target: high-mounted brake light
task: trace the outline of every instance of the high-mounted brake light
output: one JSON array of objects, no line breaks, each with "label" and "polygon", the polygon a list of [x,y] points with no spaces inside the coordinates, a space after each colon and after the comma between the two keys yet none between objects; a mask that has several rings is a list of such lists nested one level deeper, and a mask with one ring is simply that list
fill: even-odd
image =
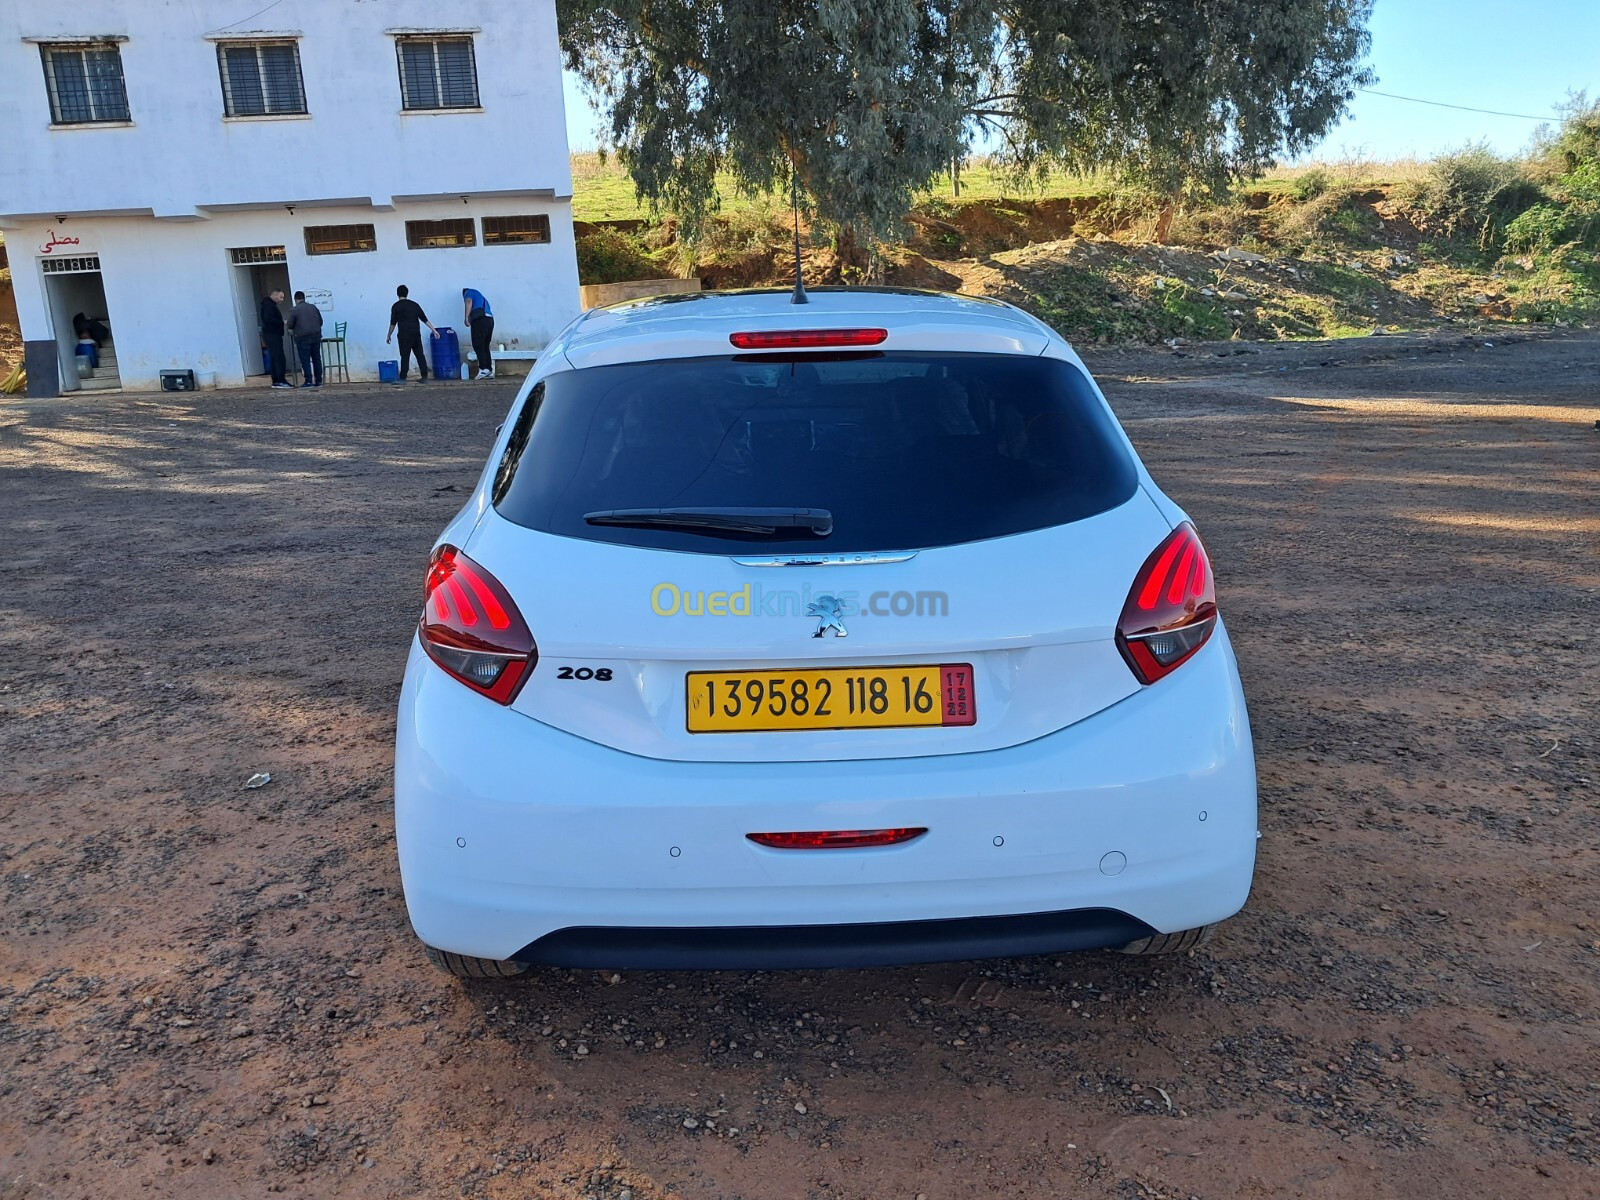
[{"label": "high-mounted brake light", "polygon": [[887,339],[887,330],[880,328],[857,328],[853,329],[823,329],[737,332],[730,334],[729,339],[733,346],[741,349],[758,350],[878,345]]},{"label": "high-mounted brake light", "polygon": [[1150,554],[1136,576],[1121,614],[1116,637],[1118,648],[1141,683],[1150,684],[1170,673],[1200,649],[1213,632],[1217,621],[1214,581],[1206,552],[1191,523],[1182,523]]},{"label": "high-mounted brake light", "polygon": [[856,848],[891,845],[910,841],[927,832],[926,826],[884,829],[798,832],[749,833],[747,839],[761,845],[779,849],[823,849]]},{"label": "high-mounted brake light", "polygon": [[537,647],[510,595],[494,576],[453,546],[443,545],[435,553],[426,576],[424,608],[418,627],[424,651],[446,672],[475,691],[501,704],[509,704],[537,662]]}]

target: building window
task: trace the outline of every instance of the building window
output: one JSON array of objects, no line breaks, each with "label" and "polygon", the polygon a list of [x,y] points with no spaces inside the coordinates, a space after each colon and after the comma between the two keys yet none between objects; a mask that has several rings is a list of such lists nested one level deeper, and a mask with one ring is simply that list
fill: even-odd
[{"label": "building window", "polygon": [[297,44],[291,41],[240,44],[231,42],[218,45],[218,56],[225,113],[229,117],[289,114],[303,114],[307,112]]},{"label": "building window", "polygon": [[406,221],[407,246],[412,249],[458,247],[470,247],[476,244],[474,221],[470,218],[431,221],[427,220]]},{"label": "building window", "polygon": [[375,227],[370,224],[339,225],[304,227],[305,250],[308,255],[322,255],[376,251]]},{"label": "building window", "polygon": [[548,216],[543,214],[529,215],[483,217],[483,245],[541,244],[550,242],[550,226]]},{"label": "building window", "polygon": [[59,125],[86,124],[104,122],[124,122],[130,119],[119,49],[114,42],[78,45],[42,45],[41,51],[53,123]]},{"label": "building window", "polygon": [[430,110],[477,107],[479,103],[473,44],[471,36],[423,37],[398,38],[397,46],[403,110]]}]

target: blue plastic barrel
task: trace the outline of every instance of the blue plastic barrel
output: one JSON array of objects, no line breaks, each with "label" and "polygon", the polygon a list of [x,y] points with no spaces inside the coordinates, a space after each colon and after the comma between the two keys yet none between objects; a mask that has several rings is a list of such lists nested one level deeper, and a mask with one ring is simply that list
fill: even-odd
[{"label": "blue plastic barrel", "polygon": [[438,381],[455,380],[458,376],[460,365],[459,340],[452,327],[438,327],[436,333],[431,339],[434,378]]},{"label": "blue plastic barrel", "polygon": [[379,382],[386,383],[398,382],[399,376],[399,360],[379,360],[378,365],[378,372]]}]

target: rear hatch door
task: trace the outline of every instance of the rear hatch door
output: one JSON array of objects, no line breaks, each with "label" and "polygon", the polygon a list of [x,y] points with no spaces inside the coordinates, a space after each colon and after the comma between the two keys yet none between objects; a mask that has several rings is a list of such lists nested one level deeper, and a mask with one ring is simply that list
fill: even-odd
[{"label": "rear hatch door", "polygon": [[1103,401],[1076,364],[1033,355],[915,352],[829,355],[734,355],[606,365],[556,373],[538,385],[514,423],[492,484],[493,501],[466,549],[506,585],[538,642],[540,662],[514,704],[526,716],[624,751],[661,758],[712,761],[775,761],[918,756],[989,750],[1043,736],[1112,705],[1139,687],[1114,644],[1115,623],[1135,572],[1170,527],[1139,486],[1137,466]]}]

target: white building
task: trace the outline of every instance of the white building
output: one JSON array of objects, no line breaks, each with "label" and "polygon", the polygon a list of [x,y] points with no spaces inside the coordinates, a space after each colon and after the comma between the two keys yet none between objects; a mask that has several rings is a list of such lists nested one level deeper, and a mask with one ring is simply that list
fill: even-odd
[{"label": "white building", "polygon": [[[28,361],[31,395],[88,387],[157,388],[161,369],[193,369],[201,383],[231,386],[264,382],[257,306],[272,287],[303,291],[324,310],[326,337],[344,323],[350,377],[374,379],[379,361],[399,357],[384,341],[396,285],[405,284],[436,326],[455,328],[465,358],[470,340],[462,319],[461,288],[472,286],[488,296],[496,318],[495,343],[536,350],[579,310],[569,171],[554,0],[491,4],[425,0],[74,0],[63,4],[0,3],[0,106],[6,134],[0,161],[0,211]],[[72,318],[81,313],[109,326],[113,344],[95,378],[80,380]]]}]

